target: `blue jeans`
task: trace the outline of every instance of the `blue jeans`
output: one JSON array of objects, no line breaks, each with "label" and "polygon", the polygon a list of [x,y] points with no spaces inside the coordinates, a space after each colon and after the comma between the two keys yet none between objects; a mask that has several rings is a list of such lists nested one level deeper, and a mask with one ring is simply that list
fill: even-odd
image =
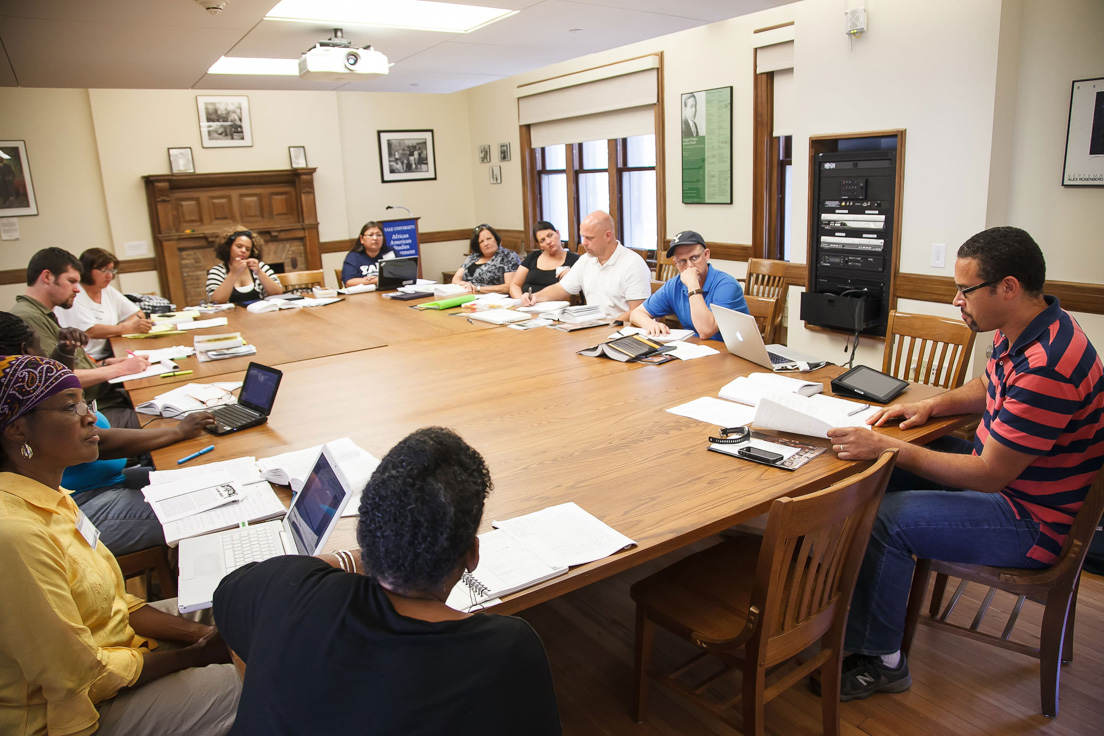
[{"label": "blue jeans", "polygon": [[152,508],[145,499],[141,491],[122,487],[91,490],[73,494],[73,500],[100,532],[100,540],[117,557],[122,555],[165,544],[164,532]]},{"label": "blue jeans", "polygon": [[[1048,566],[1026,556],[1039,535],[1039,524],[1031,519],[1017,519],[1010,505],[1000,494],[943,488],[907,471],[895,470],[875,520],[852,600],[845,638],[845,647],[848,651],[869,655],[890,654],[900,650],[908,599],[916,558],[998,566],[1039,569]],[[970,453],[972,444],[955,438],[945,438],[929,446],[933,449],[958,453]]]}]

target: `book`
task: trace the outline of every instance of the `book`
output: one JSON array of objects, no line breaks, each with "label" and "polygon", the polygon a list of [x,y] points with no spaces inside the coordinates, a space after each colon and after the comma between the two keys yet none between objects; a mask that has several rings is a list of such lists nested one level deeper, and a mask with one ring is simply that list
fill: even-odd
[{"label": "book", "polygon": [[232,333],[228,333],[208,335],[204,336],[196,335],[193,340],[194,349],[200,352],[204,352],[214,349],[221,349],[245,345],[247,343],[238,331]]},{"label": "book", "polygon": [[[361,493],[380,461],[370,453],[357,445],[347,436],[327,443],[335,462],[348,481],[353,493],[343,512],[342,516],[357,516]],[[289,486],[295,492],[301,491],[307,477],[314,466],[323,446],[319,445],[257,460],[257,467],[264,479],[272,483]]]},{"label": "book", "polygon": [[468,315],[469,319],[496,325],[501,325],[524,321],[530,319],[531,315],[522,313],[510,309],[500,308],[474,312]]},{"label": "book", "polygon": [[241,382],[216,382],[208,384],[188,383],[161,394],[148,401],[139,404],[136,408],[136,413],[175,417],[194,411],[199,411],[219,405],[236,403],[236,399],[232,392],[241,386]]},{"label": "book", "polygon": [[177,329],[186,330],[211,328],[213,327],[224,326],[228,324],[227,318],[223,317],[215,317],[213,318],[183,322],[177,323]]},{"label": "book", "polygon": [[[827,438],[828,429],[843,427],[862,427],[870,429],[870,425],[866,424],[866,419],[879,408],[839,399],[827,403],[813,399],[833,397],[806,397],[794,394],[775,394],[762,397],[757,407],[753,424],[757,427],[823,438]],[[856,412],[852,406],[866,407]]]},{"label": "book", "polygon": [[823,383],[808,381],[762,372],[739,377],[722,387],[718,393],[721,398],[755,407],[763,396],[778,393],[799,394],[806,397],[823,392]]},{"label": "book", "polygon": [[460,306],[475,299],[475,295],[468,294],[461,296],[457,296],[417,305],[413,308],[420,309],[445,310]]},{"label": "book", "polygon": [[639,335],[630,335],[578,351],[577,354],[589,357],[606,357],[623,362],[642,360],[670,350],[649,338]]},{"label": "book", "polygon": [[609,326],[610,322],[608,319],[598,319],[590,321],[575,324],[562,322],[551,327],[551,329],[555,329],[564,332],[570,332],[604,326]]},{"label": "book", "polygon": [[554,554],[543,545],[532,540],[519,540],[504,530],[496,529],[479,535],[479,563],[475,569],[464,574],[454,587],[446,600],[446,605],[456,610],[467,611],[478,608],[485,603],[566,573],[569,567],[556,561]]},{"label": "book", "polygon": [[519,307],[518,310],[519,311],[535,314],[544,314],[552,312],[557,312],[569,306],[569,302],[565,301],[549,301],[547,302],[541,302],[525,307]]},{"label": "book", "polygon": [[591,305],[581,305],[565,307],[561,310],[558,318],[560,321],[575,324],[580,324],[596,320],[603,319],[604,315],[599,307]]},{"label": "book", "polygon": [[569,502],[504,521],[494,521],[495,530],[480,535],[480,561],[477,567],[460,580],[450,593],[446,604],[456,609],[466,611],[487,604],[504,595],[518,591],[565,573],[570,567],[598,560],[635,545],[634,541],[616,531],[574,503]]}]

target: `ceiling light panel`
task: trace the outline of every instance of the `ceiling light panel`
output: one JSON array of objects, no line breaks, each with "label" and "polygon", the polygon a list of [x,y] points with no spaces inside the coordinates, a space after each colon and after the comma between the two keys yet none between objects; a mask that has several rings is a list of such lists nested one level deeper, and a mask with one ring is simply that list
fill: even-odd
[{"label": "ceiling light panel", "polygon": [[345,24],[361,24],[374,26],[439,32],[468,33],[512,15],[518,11],[486,7],[416,0],[282,0],[267,14],[266,19],[273,20],[326,23],[338,26]]},{"label": "ceiling light panel", "polygon": [[207,70],[209,74],[256,75],[272,75],[299,76],[298,59],[247,58],[243,57],[227,57],[223,56]]}]

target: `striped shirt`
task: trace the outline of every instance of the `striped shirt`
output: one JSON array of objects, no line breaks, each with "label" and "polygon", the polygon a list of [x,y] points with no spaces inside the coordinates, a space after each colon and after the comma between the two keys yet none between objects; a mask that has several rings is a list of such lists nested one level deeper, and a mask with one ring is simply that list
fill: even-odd
[{"label": "striped shirt", "polygon": [[[214,291],[222,284],[229,274],[226,264],[219,263],[208,270],[205,288],[207,297],[210,298]],[[251,273],[255,291],[257,292],[257,298],[264,298],[266,293],[259,277],[257,273]],[[266,264],[262,262],[259,265],[259,269],[265,273],[273,282],[277,280],[275,272]]]},{"label": "striped shirt", "polygon": [[1000,492],[1019,518],[1032,518],[1040,524],[1040,537],[1027,556],[1051,565],[1057,560],[1071,524],[1104,460],[1104,371],[1099,356],[1076,321],[1061,309],[1057,298],[1045,296],[1047,307],[1032,321],[1011,347],[1001,330],[995,333],[992,353],[986,368],[988,387],[985,411],[975,439],[974,455],[979,455],[990,437],[1016,452],[1037,456],[1022,474]]}]

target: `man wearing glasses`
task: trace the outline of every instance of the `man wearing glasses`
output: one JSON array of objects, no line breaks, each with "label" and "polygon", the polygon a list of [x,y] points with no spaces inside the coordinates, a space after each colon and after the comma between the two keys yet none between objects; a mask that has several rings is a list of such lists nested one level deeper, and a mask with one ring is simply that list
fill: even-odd
[{"label": "man wearing glasses", "polygon": [[971,330],[995,332],[984,374],[962,387],[923,401],[890,406],[868,420],[877,427],[898,418],[903,429],[921,425],[932,417],[981,412],[982,420],[973,443],[948,437],[923,449],[862,428],[828,430],[834,452],[846,460],[873,460],[886,446],[899,448],[898,463],[876,518],[851,605],[844,647],[852,654],[843,661],[841,700],[863,699],[877,691],[902,692],[912,683],[900,646],[915,557],[971,564],[1037,569],[1051,566],[1057,559],[1072,522],[1104,460],[1104,372],[1098,354],[1078,324],[1060,306],[1056,298],[1044,295],[1045,263],[1040,249],[1028,233],[1014,227],[997,227],[972,236],[959,250],[955,268],[957,291],[953,302]]},{"label": "man wearing glasses", "polygon": [[655,336],[669,333],[669,326],[655,318],[674,313],[684,329],[691,329],[700,338],[718,340],[722,338],[710,308],[714,303],[747,314],[748,310],[741,286],[731,275],[709,266],[709,251],[702,237],[695,231],[681,231],[674,236],[666,254],[668,259],[672,259],[679,273],[632,311],[630,317],[632,324],[646,329],[648,334]]}]

